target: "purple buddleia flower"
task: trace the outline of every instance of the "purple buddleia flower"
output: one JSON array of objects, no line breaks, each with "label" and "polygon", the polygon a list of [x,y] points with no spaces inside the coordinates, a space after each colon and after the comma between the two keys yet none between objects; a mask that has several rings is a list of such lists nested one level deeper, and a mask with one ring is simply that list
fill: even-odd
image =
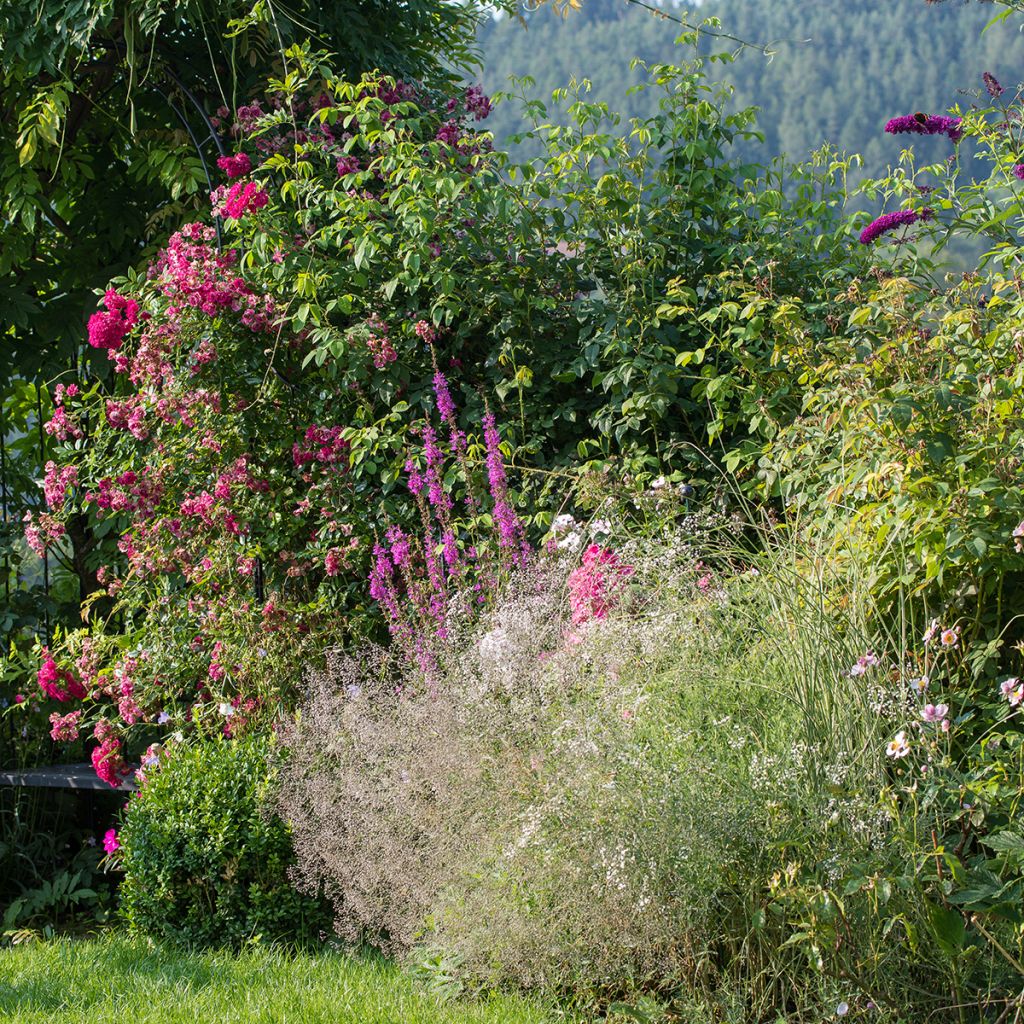
[{"label": "purple buddleia flower", "polygon": [[885,126],[885,132],[892,134],[899,134],[910,133],[924,135],[947,135],[953,143],[959,142],[962,137],[962,123],[960,118],[941,115],[926,115],[922,113],[916,113],[890,119]]},{"label": "purple buddleia flower", "polygon": [[934,212],[929,208],[923,208],[920,212],[912,210],[897,211],[881,215],[865,227],[859,236],[862,244],[869,245],[882,235],[899,227],[908,225],[921,221],[926,221],[932,218]]},{"label": "purple buddleia flower", "polygon": [[985,86],[991,97],[997,98],[1003,93],[1004,89],[995,77],[990,72],[986,71],[982,76]]},{"label": "purple buddleia flower", "polygon": [[1012,170],[1015,177],[1019,180],[1024,181],[1024,164],[1018,163],[1013,166]]}]

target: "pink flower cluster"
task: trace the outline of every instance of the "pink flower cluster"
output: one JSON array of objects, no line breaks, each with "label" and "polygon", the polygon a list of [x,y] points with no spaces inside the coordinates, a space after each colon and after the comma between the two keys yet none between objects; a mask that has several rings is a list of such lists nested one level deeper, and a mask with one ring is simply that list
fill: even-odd
[{"label": "pink flower cluster", "polygon": [[71,464],[60,468],[51,460],[45,464],[44,493],[48,507],[55,512],[62,509],[66,501],[68,489],[77,487],[79,483],[77,465]]},{"label": "pink flower cluster", "polygon": [[336,577],[344,570],[349,568],[351,559],[360,544],[356,538],[351,538],[347,547],[333,547],[328,550],[325,557],[325,567],[326,575],[330,577]]},{"label": "pink flower cluster", "polygon": [[1008,703],[1012,707],[1019,707],[1024,701],[1024,685],[1018,677],[1012,677],[1003,681],[1000,685],[1000,694]]},{"label": "pink flower cluster", "polygon": [[239,154],[228,156],[222,156],[217,159],[217,164],[219,168],[225,172],[226,176],[230,179],[237,178],[249,173],[252,169],[252,163],[249,157],[244,152]]},{"label": "pink flower cluster", "polygon": [[382,369],[397,360],[397,353],[389,337],[389,327],[378,315],[372,314],[366,323],[370,332],[367,339],[366,345],[372,357],[375,368]]},{"label": "pink flower cluster", "polygon": [[414,324],[414,333],[427,345],[433,345],[437,337],[437,331],[428,321],[420,320]]},{"label": "pink flower cluster", "polygon": [[242,322],[254,331],[267,330],[275,318],[275,307],[271,296],[255,296],[242,278],[232,271],[238,259],[234,250],[219,254],[213,245],[216,235],[214,228],[198,224],[189,224],[171,236],[168,244],[149,271],[150,276],[156,279],[162,291],[174,303],[166,310],[172,322],[180,312],[179,304],[197,309],[212,317],[227,311],[240,312]]},{"label": "pink flower cluster", "polygon": [[295,466],[301,468],[315,464],[344,471],[348,468],[349,443],[342,437],[343,426],[319,426],[314,424],[307,428],[304,437],[304,443],[294,443],[292,450],[293,462]]},{"label": "pink flower cluster", "polygon": [[356,157],[349,155],[343,155],[337,159],[336,164],[337,173],[340,178],[350,174],[358,173],[362,168],[360,162]]},{"label": "pink flower cluster", "polygon": [[50,715],[51,728],[50,735],[55,742],[73,742],[79,738],[79,721],[82,713],[80,709],[64,715],[55,712]]},{"label": "pink flower cluster", "polygon": [[53,542],[63,537],[66,532],[65,524],[48,513],[42,513],[37,517],[31,512],[26,512],[23,521],[24,525],[23,530],[26,541],[32,551],[41,558],[45,556],[48,548]]},{"label": "pink flower cluster", "polygon": [[146,410],[139,396],[134,396],[120,401],[109,398],[106,402],[106,416],[108,424],[115,429],[127,430],[138,440],[145,440],[148,435],[148,431],[145,425]]},{"label": "pink flower cluster", "polygon": [[110,289],[105,294],[104,301],[107,311],[94,313],[88,321],[88,341],[91,346],[98,349],[115,350],[120,347],[125,336],[138,320],[139,306],[135,300],[129,299]]},{"label": "pink flower cluster", "polygon": [[85,698],[86,694],[85,688],[69,671],[59,668],[56,662],[44,647],[43,660],[37,674],[37,680],[41,690],[48,696],[61,702],[65,702],[75,699],[80,700]]},{"label": "pink flower cluster", "polygon": [[116,789],[131,772],[122,755],[122,742],[116,735],[114,725],[102,718],[96,725],[93,735],[99,744],[91,753],[91,762],[97,777]]},{"label": "pink flower cluster", "polygon": [[632,566],[624,565],[612,550],[597,545],[590,545],[584,553],[582,563],[570,575],[568,581],[572,625],[580,625],[588,621],[605,619],[621,600],[622,591],[627,581],[634,571]]},{"label": "pink flower cluster", "polygon": [[57,405],[50,420],[43,425],[46,433],[61,441],[72,439],[79,439],[83,437],[83,433],[69,417],[65,408],[61,405]]},{"label": "pink flower cluster", "polygon": [[252,181],[245,182],[237,182],[229,188],[222,204],[215,212],[229,219],[240,219],[252,210],[262,209],[269,203],[269,194]]},{"label": "pink flower cluster", "polygon": [[151,516],[156,509],[163,495],[164,486],[156,475],[140,475],[134,471],[128,470],[113,480],[106,478],[100,479],[98,492],[90,492],[85,495],[85,502],[97,504],[101,512],[122,513],[137,513],[144,518]]}]

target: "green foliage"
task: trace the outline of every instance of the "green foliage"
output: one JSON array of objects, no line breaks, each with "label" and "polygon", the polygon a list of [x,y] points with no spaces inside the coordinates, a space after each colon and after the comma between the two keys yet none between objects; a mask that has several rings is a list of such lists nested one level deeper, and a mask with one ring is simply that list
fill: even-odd
[{"label": "green foliage", "polygon": [[[4,787],[0,794],[0,905],[4,908],[0,926],[4,939],[16,941],[20,935],[49,934],[93,928],[108,922],[115,903],[112,888],[100,865],[103,851],[93,830],[95,823],[84,816],[80,795],[60,791]],[[99,798],[92,806],[92,818],[102,814],[110,799]],[[17,758],[3,763],[17,766]]]},{"label": "green foliage", "polygon": [[[804,371],[813,379],[801,420],[782,434],[764,462],[766,479],[794,511],[815,517],[821,529],[834,531],[837,548],[855,547],[872,553],[878,567],[877,598],[883,603],[904,592],[925,597],[936,608],[949,606],[990,635],[1005,625],[1004,609],[1015,607],[1023,580],[1013,534],[1024,513],[1024,495],[1015,469],[1022,441],[1018,395],[1022,383],[1018,334],[1022,324],[1019,300],[1011,281],[991,282],[991,298],[979,304],[983,285],[974,278],[938,296],[927,285],[896,277],[849,298],[850,336],[813,356],[819,364]],[[1013,626],[1004,643],[1020,637]]]},{"label": "green foliage", "polygon": [[122,912],[132,930],[184,946],[237,946],[256,941],[314,942],[327,922],[318,900],[298,894],[291,886],[287,873],[294,860],[288,828],[268,809],[267,795],[274,778],[272,742],[265,738],[248,738],[168,751],[158,770],[150,772],[143,789],[130,802],[119,836],[124,880],[120,888]]},{"label": "green foliage", "polygon": [[[315,359],[359,391],[386,400],[399,389],[414,402],[425,393],[432,367],[427,352],[410,350],[395,368],[398,381],[366,374],[353,322],[359,315],[428,320],[442,332],[435,350],[442,366],[456,366],[463,390],[494,393],[507,404],[521,454],[545,469],[593,458],[621,461],[636,471],[654,472],[686,444],[716,443],[727,450],[772,433],[800,408],[796,390],[779,387],[787,369],[776,338],[805,305],[820,320],[829,310],[820,297],[823,282],[842,278],[846,233],[832,212],[840,204],[844,164],[829,157],[793,173],[795,196],[786,196],[788,169],[738,163],[733,143],[757,137],[752,111],[723,112],[724,92],[706,84],[704,61],[652,67],[645,88],[658,97],[658,114],[628,124],[605,104],[588,102],[584,83],[557,96],[568,109],[569,128],[549,127],[543,107],[531,106],[531,137],[544,145],[544,156],[530,165],[514,165],[480,147],[464,160],[439,159],[441,149],[421,145],[415,109],[401,123],[379,121],[379,104],[336,83],[339,106],[318,116],[329,124],[361,127],[346,147],[353,156],[377,153],[343,190],[311,149],[289,165],[282,155],[267,165],[284,176],[273,222],[242,224],[250,272],[290,310],[293,330],[309,330]],[[297,251],[274,266],[267,258],[298,230],[322,256],[315,265]],[[380,445],[382,414],[365,426]],[[394,184],[384,191],[371,186],[374,173]],[[750,415],[769,396],[776,407]]]}]

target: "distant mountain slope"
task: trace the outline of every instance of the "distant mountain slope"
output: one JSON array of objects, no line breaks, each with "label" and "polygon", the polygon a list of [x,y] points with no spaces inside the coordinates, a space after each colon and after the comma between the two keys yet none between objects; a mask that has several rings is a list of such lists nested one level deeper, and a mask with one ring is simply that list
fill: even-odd
[{"label": "distant mountain slope", "polygon": [[[978,100],[982,71],[991,71],[1009,88],[1024,80],[1024,36],[1010,23],[982,32],[997,9],[986,3],[928,5],[921,0],[706,0],[690,17],[715,14],[723,21],[723,31],[752,42],[773,42],[773,59],[748,48],[731,64],[715,66],[714,75],[736,87],[735,104],[761,106],[759,125],[767,140],[761,156],[785,153],[798,159],[827,141],[849,152],[861,152],[872,175],[897,159],[901,143],[881,131],[888,116],[917,111],[942,112],[955,103],[965,107]],[[508,75],[531,75],[537,83],[531,94],[545,101],[574,75],[593,81],[592,96],[631,116],[650,113],[657,99],[652,93],[624,94],[643,74],[628,68],[633,56],[650,63],[685,60],[685,52],[673,45],[679,27],[622,0],[583,0],[583,10],[560,20],[547,6],[529,17],[529,30],[510,20],[486,24],[479,37],[485,57],[484,84],[489,91],[507,89]],[[523,125],[512,103],[499,107],[489,124],[499,142]],[[943,140],[914,139],[915,149],[922,159],[937,159],[949,151]],[[732,45],[718,39],[715,51]]]}]

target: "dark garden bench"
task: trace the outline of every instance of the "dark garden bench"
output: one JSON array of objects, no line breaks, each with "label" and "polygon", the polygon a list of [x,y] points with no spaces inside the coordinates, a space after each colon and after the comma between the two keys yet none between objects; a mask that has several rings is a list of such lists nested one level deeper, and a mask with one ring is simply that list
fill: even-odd
[{"label": "dark garden bench", "polygon": [[[98,777],[90,764],[67,764],[18,771],[0,770],[0,785],[23,787],[52,788],[83,790],[116,791]],[[132,765],[133,774],[123,781],[117,790],[126,791],[135,791],[138,787],[134,777],[134,769],[139,766]]]}]

